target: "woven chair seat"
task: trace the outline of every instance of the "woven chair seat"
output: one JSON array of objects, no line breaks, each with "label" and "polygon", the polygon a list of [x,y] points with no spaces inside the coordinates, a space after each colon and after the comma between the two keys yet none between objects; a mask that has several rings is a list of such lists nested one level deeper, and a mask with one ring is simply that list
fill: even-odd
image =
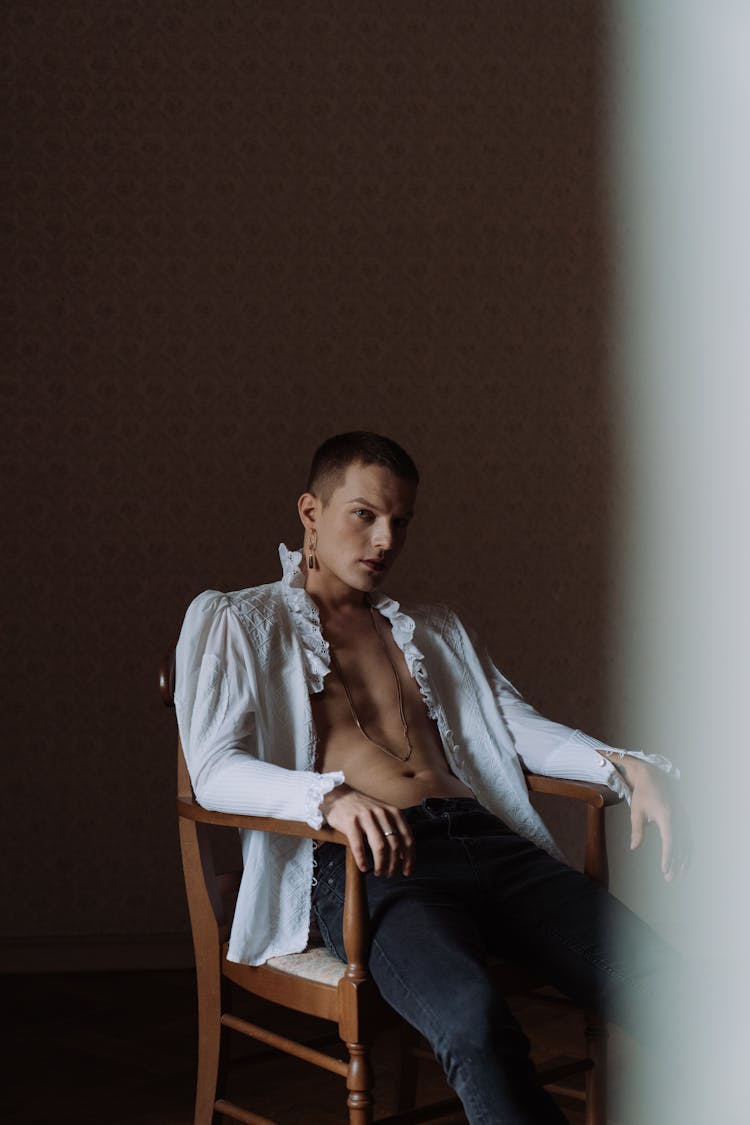
[{"label": "woven chair seat", "polygon": [[271,958],[267,963],[268,967],[296,976],[335,987],[344,975],[347,966],[328,950],[324,945],[310,948],[300,953],[289,954]]}]

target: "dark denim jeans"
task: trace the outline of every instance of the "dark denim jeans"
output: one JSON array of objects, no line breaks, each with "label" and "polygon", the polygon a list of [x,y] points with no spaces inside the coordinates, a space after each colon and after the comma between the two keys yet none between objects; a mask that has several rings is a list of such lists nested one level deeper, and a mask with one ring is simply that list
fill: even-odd
[{"label": "dark denim jeans", "polygon": [[[547,979],[577,1003],[628,1026],[635,992],[653,989],[674,967],[674,953],[649,927],[595,883],[520,837],[471,798],[430,798],[404,812],[416,837],[416,865],[410,878],[367,876],[367,893],[373,928],[370,971],[386,1001],[427,1038],[473,1125],[559,1125],[566,1118],[538,1082],[529,1057],[529,1045],[502,997],[495,995],[484,964],[489,953],[546,969]],[[344,960],[342,924],[345,873],[344,848],[326,843],[318,848],[313,904],[325,942]]]}]

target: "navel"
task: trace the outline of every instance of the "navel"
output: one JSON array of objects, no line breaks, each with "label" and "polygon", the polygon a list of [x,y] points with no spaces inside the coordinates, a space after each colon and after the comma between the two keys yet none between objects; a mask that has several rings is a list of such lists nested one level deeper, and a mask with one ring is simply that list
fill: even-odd
[{"label": "navel", "polygon": [[410,779],[415,777],[415,772],[412,770],[404,770],[402,774],[404,778]]}]

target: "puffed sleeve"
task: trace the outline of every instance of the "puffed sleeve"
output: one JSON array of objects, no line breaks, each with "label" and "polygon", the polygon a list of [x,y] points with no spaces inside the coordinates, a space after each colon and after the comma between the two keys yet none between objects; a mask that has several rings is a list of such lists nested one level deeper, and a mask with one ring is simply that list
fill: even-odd
[{"label": "puffed sleeve", "polygon": [[182,744],[197,801],[210,810],[305,821],[315,829],[324,823],[318,805],[327,792],[343,781],[343,774],[290,770],[260,759],[258,753],[256,720],[257,700],[255,665],[249,639],[227,596],[211,590],[197,596],[187,611],[176,650],[175,705]]},{"label": "puffed sleeve", "polygon": [[544,717],[527,702],[513,685],[496,667],[481,642],[476,642],[483,666],[499,708],[512,736],[519,757],[527,771],[541,775],[587,781],[608,786],[629,803],[631,791],[624,778],[609,758],[603,756],[603,752],[624,757],[630,756],[642,760],[675,779],[679,779],[679,771],[667,757],[613,747],[581,731]]}]

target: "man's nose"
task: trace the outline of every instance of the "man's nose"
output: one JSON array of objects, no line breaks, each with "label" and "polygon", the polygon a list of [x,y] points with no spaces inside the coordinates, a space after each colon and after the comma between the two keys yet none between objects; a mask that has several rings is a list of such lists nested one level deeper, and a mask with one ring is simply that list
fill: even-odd
[{"label": "man's nose", "polygon": [[373,540],[373,544],[378,550],[387,551],[391,548],[393,540],[393,532],[389,522],[385,521],[378,521],[375,526]]}]

